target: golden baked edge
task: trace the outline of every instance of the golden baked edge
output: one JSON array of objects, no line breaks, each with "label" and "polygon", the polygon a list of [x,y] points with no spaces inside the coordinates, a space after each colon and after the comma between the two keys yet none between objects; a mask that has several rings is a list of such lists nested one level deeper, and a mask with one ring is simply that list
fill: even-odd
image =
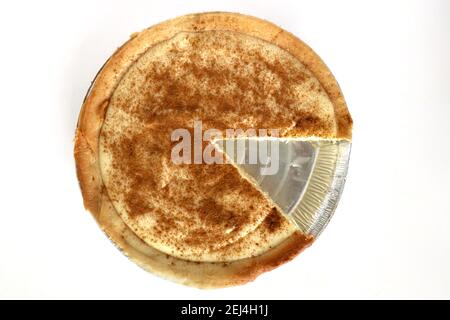
[{"label": "golden baked edge", "polygon": [[187,285],[202,288],[213,288],[240,285],[253,280],[259,275],[276,267],[292,259],[313,242],[313,239],[296,233],[276,247],[259,256],[227,263],[201,263],[182,260],[165,254],[147,245],[134,234],[121,219],[115,210],[103,185],[98,160],[98,139],[110,98],[121,78],[131,65],[150,47],[159,42],[166,40],[183,31],[226,30],[243,33],[275,44],[289,52],[306,66],[320,82],[333,103],[338,128],[336,133],[330,133],[330,138],[351,139],[352,121],[340,88],[330,71],[318,56],[302,41],[272,23],[253,17],[234,13],[210,12],[183,16],[163,22],[138,33],[133,34],[129,40],[115,52],[102,68],[94,81],[82,106],[76,131],[74,152],[78,179],[82,194],[85,208],[90,211],[102,229],[117,247],[139,266],[159,276]]}]

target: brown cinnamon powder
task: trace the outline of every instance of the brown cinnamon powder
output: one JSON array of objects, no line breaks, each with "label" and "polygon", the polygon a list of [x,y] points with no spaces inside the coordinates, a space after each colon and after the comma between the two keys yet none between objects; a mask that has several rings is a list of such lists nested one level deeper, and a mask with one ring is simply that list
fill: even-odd
[{"label": "brown cinnamon powder", "polygon": [[[334,124],[328,119],[314,115],[326,96],[318,83],[299,62],[288,56],[274,57],[257,46],[244,46],[230,34],[224,33],[219,36],[213,32],[187,35],[188,47],[180,47],[176,42],[167,50],[166,61],[162,61],[145,56],[146,62],[132,67],[112,98],[110,105],[134,119],[134,125],[121,130],[121,137],[111,138],[117,128],[105,126],[102,132],[106,148],[112,155],[111,179],[108,188],[110,193],[122,199],[131,218],[149,215],[154,222],[152,232],[148,234],[150,242],[153,236],[182,252],[184,245],[212,250],[218,249],[217,244],[236,241],[244,228],[265,221],[261,226],[270,234],[285,227],[280,213],[247,181],[241,177],[235,168],[229,165],[174,165],[170,160],[171,147],[170,134],[174,129],[181,128],[192,130],[193,120],[202,120],[204,130],[211,128],[222,130],[229,128],[243,129],[256,128],[281,129],[285,132],[298,129],[304,133],[318,134]],[[213,54],[223,49],[227,56]],[[179,243],[179,235],[183,235],[184,243]],[[114,121],[112,115],[105,120]]]}]

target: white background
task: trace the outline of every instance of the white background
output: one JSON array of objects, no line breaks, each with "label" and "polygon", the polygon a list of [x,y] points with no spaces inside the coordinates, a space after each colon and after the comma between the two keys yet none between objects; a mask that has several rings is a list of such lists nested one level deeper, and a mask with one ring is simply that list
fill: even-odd
[{"label": "white background", "polygon": [[[450,1],[444,1],[233,1],[163,1],[2,1],[0,5],[0,140],[0,298],[207,298],[276,298],[297,299],[310,298],[450,298]],[[181,286],[158,278],[143,271],[124,257],[105,237],[89,214],[84,211],[76,178],[72,153],[75,125],[82,100],[91,80],[108,56],[134,32],[166,19],[187,13],[213,10],[238,11],[270,20],[302,38],[324,59],[340,83],[354,119],[354,140],[348,180],[341,202],[328,228],[313,246],[293,261],[242,287],[206,291]]]}]

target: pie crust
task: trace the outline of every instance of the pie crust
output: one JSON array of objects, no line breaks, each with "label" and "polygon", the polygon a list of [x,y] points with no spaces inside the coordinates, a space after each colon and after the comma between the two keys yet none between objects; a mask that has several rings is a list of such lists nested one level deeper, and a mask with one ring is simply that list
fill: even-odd
[{"label": "pie crust", "polygon": [[[251,281],[262,273],[270,270],[290,260],[313,242],[313,238],[296,232],[277,246],[257,256],[233,261],[217,262],[189,261],[162,252],[149,245],[138,237],[122,219],[116,210],[106,190],[102,176],[99,160],[100,134],[111,97],[127,70],[152,46],[172,38],[181,32],[197,32],[215,30],[237,32],[269,42],[283,49],[302,62],[320,83],[333,105],[336,127],[334,131],[324,129],[315,134],[323,138],[351,139],[352,121],[339,86],[329,70],[319,57],[305,44],[294,36],[271,23],[252,17],[234,13],[211,12],[184,16],[161,23],[143,31],[132,35],[129,41],[119,48],[105,64],[96,77],[84,101],[77,126],[75,141],[75,155],[77,174],[83,197],[85,208],[90,211],[102,229],[117,247],[142,268],[160,276],[187,285],[204,288],[212,288],[239,285]],[[309,132],[302,132],[300,128],[295,134],[308,136]]]}]

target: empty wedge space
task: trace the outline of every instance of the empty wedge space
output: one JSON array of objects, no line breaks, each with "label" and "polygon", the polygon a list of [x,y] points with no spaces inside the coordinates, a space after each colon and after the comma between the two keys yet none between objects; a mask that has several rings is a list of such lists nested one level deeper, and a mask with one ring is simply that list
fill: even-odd
[{"label": "empty wedge space", "polygon": [[247,138],[222,139],[213,141],[217,148],[225,154],[227,162],[235,166],[243,177],[247,179],[276,204],[279,209],[304,233],[317,237],[329,221],[337,205],[344,186],[350,154],[351,144],[348,140],[334,140],[314,138],[278,138],[251,137]]}]

